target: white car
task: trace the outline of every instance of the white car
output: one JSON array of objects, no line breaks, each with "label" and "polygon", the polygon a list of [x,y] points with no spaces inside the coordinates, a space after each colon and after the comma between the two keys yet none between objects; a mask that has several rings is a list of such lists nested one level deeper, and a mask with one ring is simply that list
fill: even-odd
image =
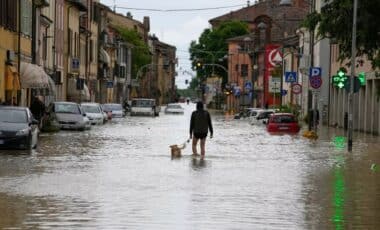
[{"label": "white car", "polygon": [[160,111],[160,106],[157,106],[156,103],[155,99],[143,98],[133,98],[131,104],[131,108],[130,115],[133,116],[158,116]]},{"label": "white car", "polygon": [[275,110],[271,109],[263,109],[258,111],[257,111],[256,115],[252,116],[250,116],[250,122],[252,125],[259,124],[263,124],[263,121],[267,121],[271,115],[275,113]]},{"label": "white car", "polygon": [[104,124],[104,115],[99,104],[97,103],[83,103],[82,102],[81,107],[85,113],[91,124],[92,125],[99,125]]},{"label": "white car", "polygon": [[164,112],[166,113],[164,114],[184,114],[184,109],[180,104],[172,103],[167,105]]},{"label": "white car", "polygon": [[107,103],[109,104],[103,104],[102,106],[102,110],[107,113],[111,112],[110,113],[112,114],[112,118],[121,118],[125,117],[125,113],[123,108],[121,104],[111,103]]}]

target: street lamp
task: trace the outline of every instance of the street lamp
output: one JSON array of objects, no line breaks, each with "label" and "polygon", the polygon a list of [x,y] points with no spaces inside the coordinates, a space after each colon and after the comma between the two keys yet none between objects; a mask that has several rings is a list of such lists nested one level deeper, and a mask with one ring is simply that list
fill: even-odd
[{"label": "street lamp", "polygon": [[246,46],[248,43],[248,49],[246,50],[248,54],[250,59],[251,75],[251,90],[250,88],[251,94],[251,103],[252,107],[255,107],[254,99],[255,97],[254,84],[255,86],[254,71],[255,71],[254,66],[254,53],[251,45],[253,41],[251,38],[251,37],[248,36],[243,39]]}]

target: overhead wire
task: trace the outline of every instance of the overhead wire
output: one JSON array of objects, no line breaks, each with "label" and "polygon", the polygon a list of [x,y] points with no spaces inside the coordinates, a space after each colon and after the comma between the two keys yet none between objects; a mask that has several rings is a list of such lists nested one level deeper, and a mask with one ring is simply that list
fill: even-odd
[{"label": "overhead wire", "polygon": [[246,6],[243,4],[239,4],[237,5],[224,6],[216,7],[196,8],[192,8],[184,9],[186,8],[180,9],[164,9],[146,8],[127,7],[119,6],[115,6],[115,8],[122,9],[131,10],[144,11],[163,12],[188,12],[201,11],[214,10],[239,7]]}]

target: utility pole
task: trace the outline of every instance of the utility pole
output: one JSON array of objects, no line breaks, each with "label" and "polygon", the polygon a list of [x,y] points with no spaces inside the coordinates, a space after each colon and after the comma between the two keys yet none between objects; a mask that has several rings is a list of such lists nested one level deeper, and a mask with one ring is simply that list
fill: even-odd
[{"label": "utility pole", "polygon": [[352,36],[351,65],[351,69],[350,90],[349,94],[348,111],[348,151],[352,153],[352,145],[353,119],[353,104],[354,86],[355,66],[356,51],[356,47],[357,21],[357,7],[358,3],[357,0],[354,0],[353,11],[353,21]]}]

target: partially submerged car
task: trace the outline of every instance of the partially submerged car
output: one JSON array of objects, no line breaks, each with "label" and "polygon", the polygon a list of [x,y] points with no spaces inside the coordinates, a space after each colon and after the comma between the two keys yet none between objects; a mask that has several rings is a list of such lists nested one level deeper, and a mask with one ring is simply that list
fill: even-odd
[{"label": "partially submerged car", "polygon": [[81,107],[89,119],[91,124],[94,125],[99,125],[104,124],[104,114],[99,104],[97,103],[81,103]]},{"label": "partially submerged car", "polygon": [[155,99],[143,98],[133,98],[131,102],[131,108],[130,115],[133,116],[159,116],[160,108],[160,107],[156,105],[156,101]]},{"label": "partially submerged car", "polygon": [[101,106],[103,111],[108,114],[110,114],[111,118],[121,118],[126,116],[125,112],[121,104],[113,103],[106,103]]},{"label": "partially submerged car", "polygon": [[36,148],[38,143],[38,135],[39,131],[38,126],[39,122],[33,118],[33,117],[28,107],[0,106],[0,148],[6,148],[29,149]]},{"label": "partially submerged car", "polygon": [[271,133],[281,132],[282,133],[297,133],[300,131],[300,127],[296,118],[293,114],[289,113],[278,113],[271,115],[271,116],[268,121],[267,126],[267,131]]},{"label": "partially submerged car", "polygon": [[176,103],[171,103],[167,105],[164,111],[166,115],[167,114],[184,114],[184,109],[180,104]]},{"label": "partially submerged car", "polygon": [[80,130],[84,130],[92,128],[91,127],[90,120],[87,118],[86,114],[82,109],[79,104],[72,102],[53,102],[53,111],[56,115],[59,123],[61,127],[61,129]]}]

